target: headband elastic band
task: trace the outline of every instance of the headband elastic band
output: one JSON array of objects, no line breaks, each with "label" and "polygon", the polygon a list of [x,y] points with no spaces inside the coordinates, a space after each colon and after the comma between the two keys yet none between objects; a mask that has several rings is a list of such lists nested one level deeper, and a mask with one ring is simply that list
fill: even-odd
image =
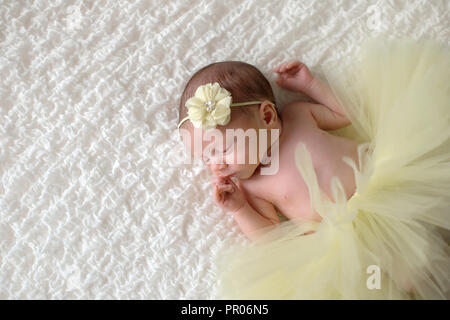
[{"label": "headband elastic band", "polygon": [[[248,105],[259,104],[264,103],[261,101],[249,101],[251,102],[234,103],[231,104],[230,107],[239,106],[244,106]],[[187,120],[189,120],[189,116],[188,116],[184,118],[183,118],[178,125],[178,130],[182,124]]]},{"label": "headband elastic band", "polygon": [[216,82],[199,86],[196,90],[195,95],[186,101],[185,105],[188,110],[188,116],[182,119],[178,125],[178,129],[186,120],[190,120],[194,127],[199,128],[213,128],[219,125],[225,125],[230,121],[231,113],[230,107],[251,105],[264,103],[261,101],[252,101],[236,103],[232,103],[232,98],[231,93],[221,86]]}]

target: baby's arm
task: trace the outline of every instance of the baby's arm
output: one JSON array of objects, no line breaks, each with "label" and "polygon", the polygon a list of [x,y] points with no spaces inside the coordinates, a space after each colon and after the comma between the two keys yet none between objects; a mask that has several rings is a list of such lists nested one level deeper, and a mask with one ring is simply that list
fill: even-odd
[{"label": "baby's arm", "polygon": [[273,206],[265,200],[253,197],[250,199],[252,206],[247,200],[242,190],[229,178],[217,178],[212,181],[215,186],[214,195],[215,202],[221,207],[231,213],[242,231],[249,239],[254,240],[258,237],[259,233],[257,231],[263,228],[271,226],[279,222],[279,219]]},{"label": "baby's arm", "polygon": [[270,210],[261,214],[257,211],[247,202],[242,208],[237,211],[233,213],[235,219],[243,233],[251,240],[255,240],[260,233],[257,231],[262,229],[279,223],[279,220],[274,208],[272,207],[273,212],[276,218],[270,218],[267,216],[273,216]]},{"label": "baby's arm", "polygon": [[289,90],[302,92],[304,93],[330,110],[336,122],[334,126],[343,127],[351,123],[347,118],[329,86],[324,83],[321,79],[311,74],[307,66],[299,61],[292,61],[283,64],[274,69],[275,72],[279,73],[280,77],[277,79],[277,83],[281,86]]}]

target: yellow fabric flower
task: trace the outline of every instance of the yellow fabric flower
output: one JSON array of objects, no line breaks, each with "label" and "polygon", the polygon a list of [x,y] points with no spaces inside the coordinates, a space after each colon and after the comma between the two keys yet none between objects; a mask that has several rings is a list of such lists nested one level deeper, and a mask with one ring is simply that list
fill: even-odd
[{"label": "yellow fabric flower", "polygon": [[244,106],[257,104],[261,104],[263,101],[251,101],[235,103],[231,103],[232,99],[231,93],[219,85],[216,81],[215,83],[209,83],[198,87],[194,96],[188,99],[185,104],[188,110],[188,116],[182,119],[178,125],[178,129],[185,121],[190,120],[195,128],[204,128],[202,129],[214,128],[218,125],[225,125],[230,121],[231,115],[230,107],[237,106]]},{"label": "yellow fabric flower", "polygon": [[195,95],[186,101],[186,106],[188,109],[188,114],[189,120],[193,123],[194,127],[201,128],[213,128],[217,125],[226,125],[230,120],[230,114],[231,112],[230,107],[232,99],[230,92],[223,88],[216,82],[214,84],[208,83],[197,88]]}]

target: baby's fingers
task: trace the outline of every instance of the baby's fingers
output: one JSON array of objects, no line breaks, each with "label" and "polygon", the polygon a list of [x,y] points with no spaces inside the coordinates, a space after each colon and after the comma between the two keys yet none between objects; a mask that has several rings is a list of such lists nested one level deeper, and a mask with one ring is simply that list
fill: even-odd
[{"label": "baby's fingers", "polygon": [[224,196],[223,194],[226,193],[233,193],[234,191],[234,187],[231,185],[220,183],[214,185],[214,195],[215,199],[222,201]]},{"label": "baby's fingers", "polygon": [[218,188],[219,188],[221,192],[227,192],[232,193],[234,191],[234,187],[232,185],[228,184],[226,184],[220,183],[219,185],[218,183]]},{"label": "baby's fingers", "polygon": [[212,182],[210,183],[217,184],[222,183],[226,181],[226,179],[222,177],[218,176],[214,176],[212,177],[211,177],[210,181]]},{"label": "baby's fingers", "polygon": [[273,69],[273,71],[278,73],[282,72],[281,69],[285,67],[283,66],[285,66],[287,62],[285,62],[281,64]]},{"label": "baby's fingers", "polygon": [[214,201],[217,203],[222,203],[223,199],[222,193],[218,187],[216,186],[215,186],[213,194],[214,194]]},{"label": "baby's fingers", "polygon": [[294,67],[300,66],[301,62],[297,60],[294,60],[292,61],[285,62],[280,65],[273,70],[273,71],[278,73],[282,73]]}]

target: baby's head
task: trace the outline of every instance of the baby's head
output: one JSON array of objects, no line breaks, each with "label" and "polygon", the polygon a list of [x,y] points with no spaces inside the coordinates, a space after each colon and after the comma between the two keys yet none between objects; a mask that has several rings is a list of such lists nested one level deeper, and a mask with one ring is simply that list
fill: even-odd
[{"label": "baby's head", "polygon": [[[210,129],[195,127],[191,121],[183,121],[180,127],[183,141],[192,155],[202,159],[215,175],[222,176],[235,176],[240,179],[250,178],[261,163],[261,155],[265,155],[272,143],[271,129],[281,129],[281,120],[275,104],[275,98],[270,83],[266,78],[255,66],[239,61],[226,61],[211,64],[197,71],[188,82],[182,94],[179,107],[179,123],[188,116],[188,109],[185,102],[194,96],[198,87],[211,83],[216,83],[231,94],[232,103],[255,102],[254,104],[242,106],[232,106],[229,121],[222,125],[218,124],[215,131],[222,133],[221,138],[213,137],[209,134]],[[227,129],[241,129],[248,134],[243,143],[235,136],[231,139],[226,139]],[[201,137],[201,149],[194,148],[194,137]],[[267,137],[261,135],[261,139],[265,139],[266,143],[261,143],[259,133],[261,129],[267,129]],[[256,147],[256,161],[253,156]],[[252,140],[254,145],[249,145]],[[229,130],[228,132],[240,132]],[[251,138],[251,132],[255,132]],[[244,162],[238,159],[246,159]],[[244,142],[249,139],[249,143]]]}]

